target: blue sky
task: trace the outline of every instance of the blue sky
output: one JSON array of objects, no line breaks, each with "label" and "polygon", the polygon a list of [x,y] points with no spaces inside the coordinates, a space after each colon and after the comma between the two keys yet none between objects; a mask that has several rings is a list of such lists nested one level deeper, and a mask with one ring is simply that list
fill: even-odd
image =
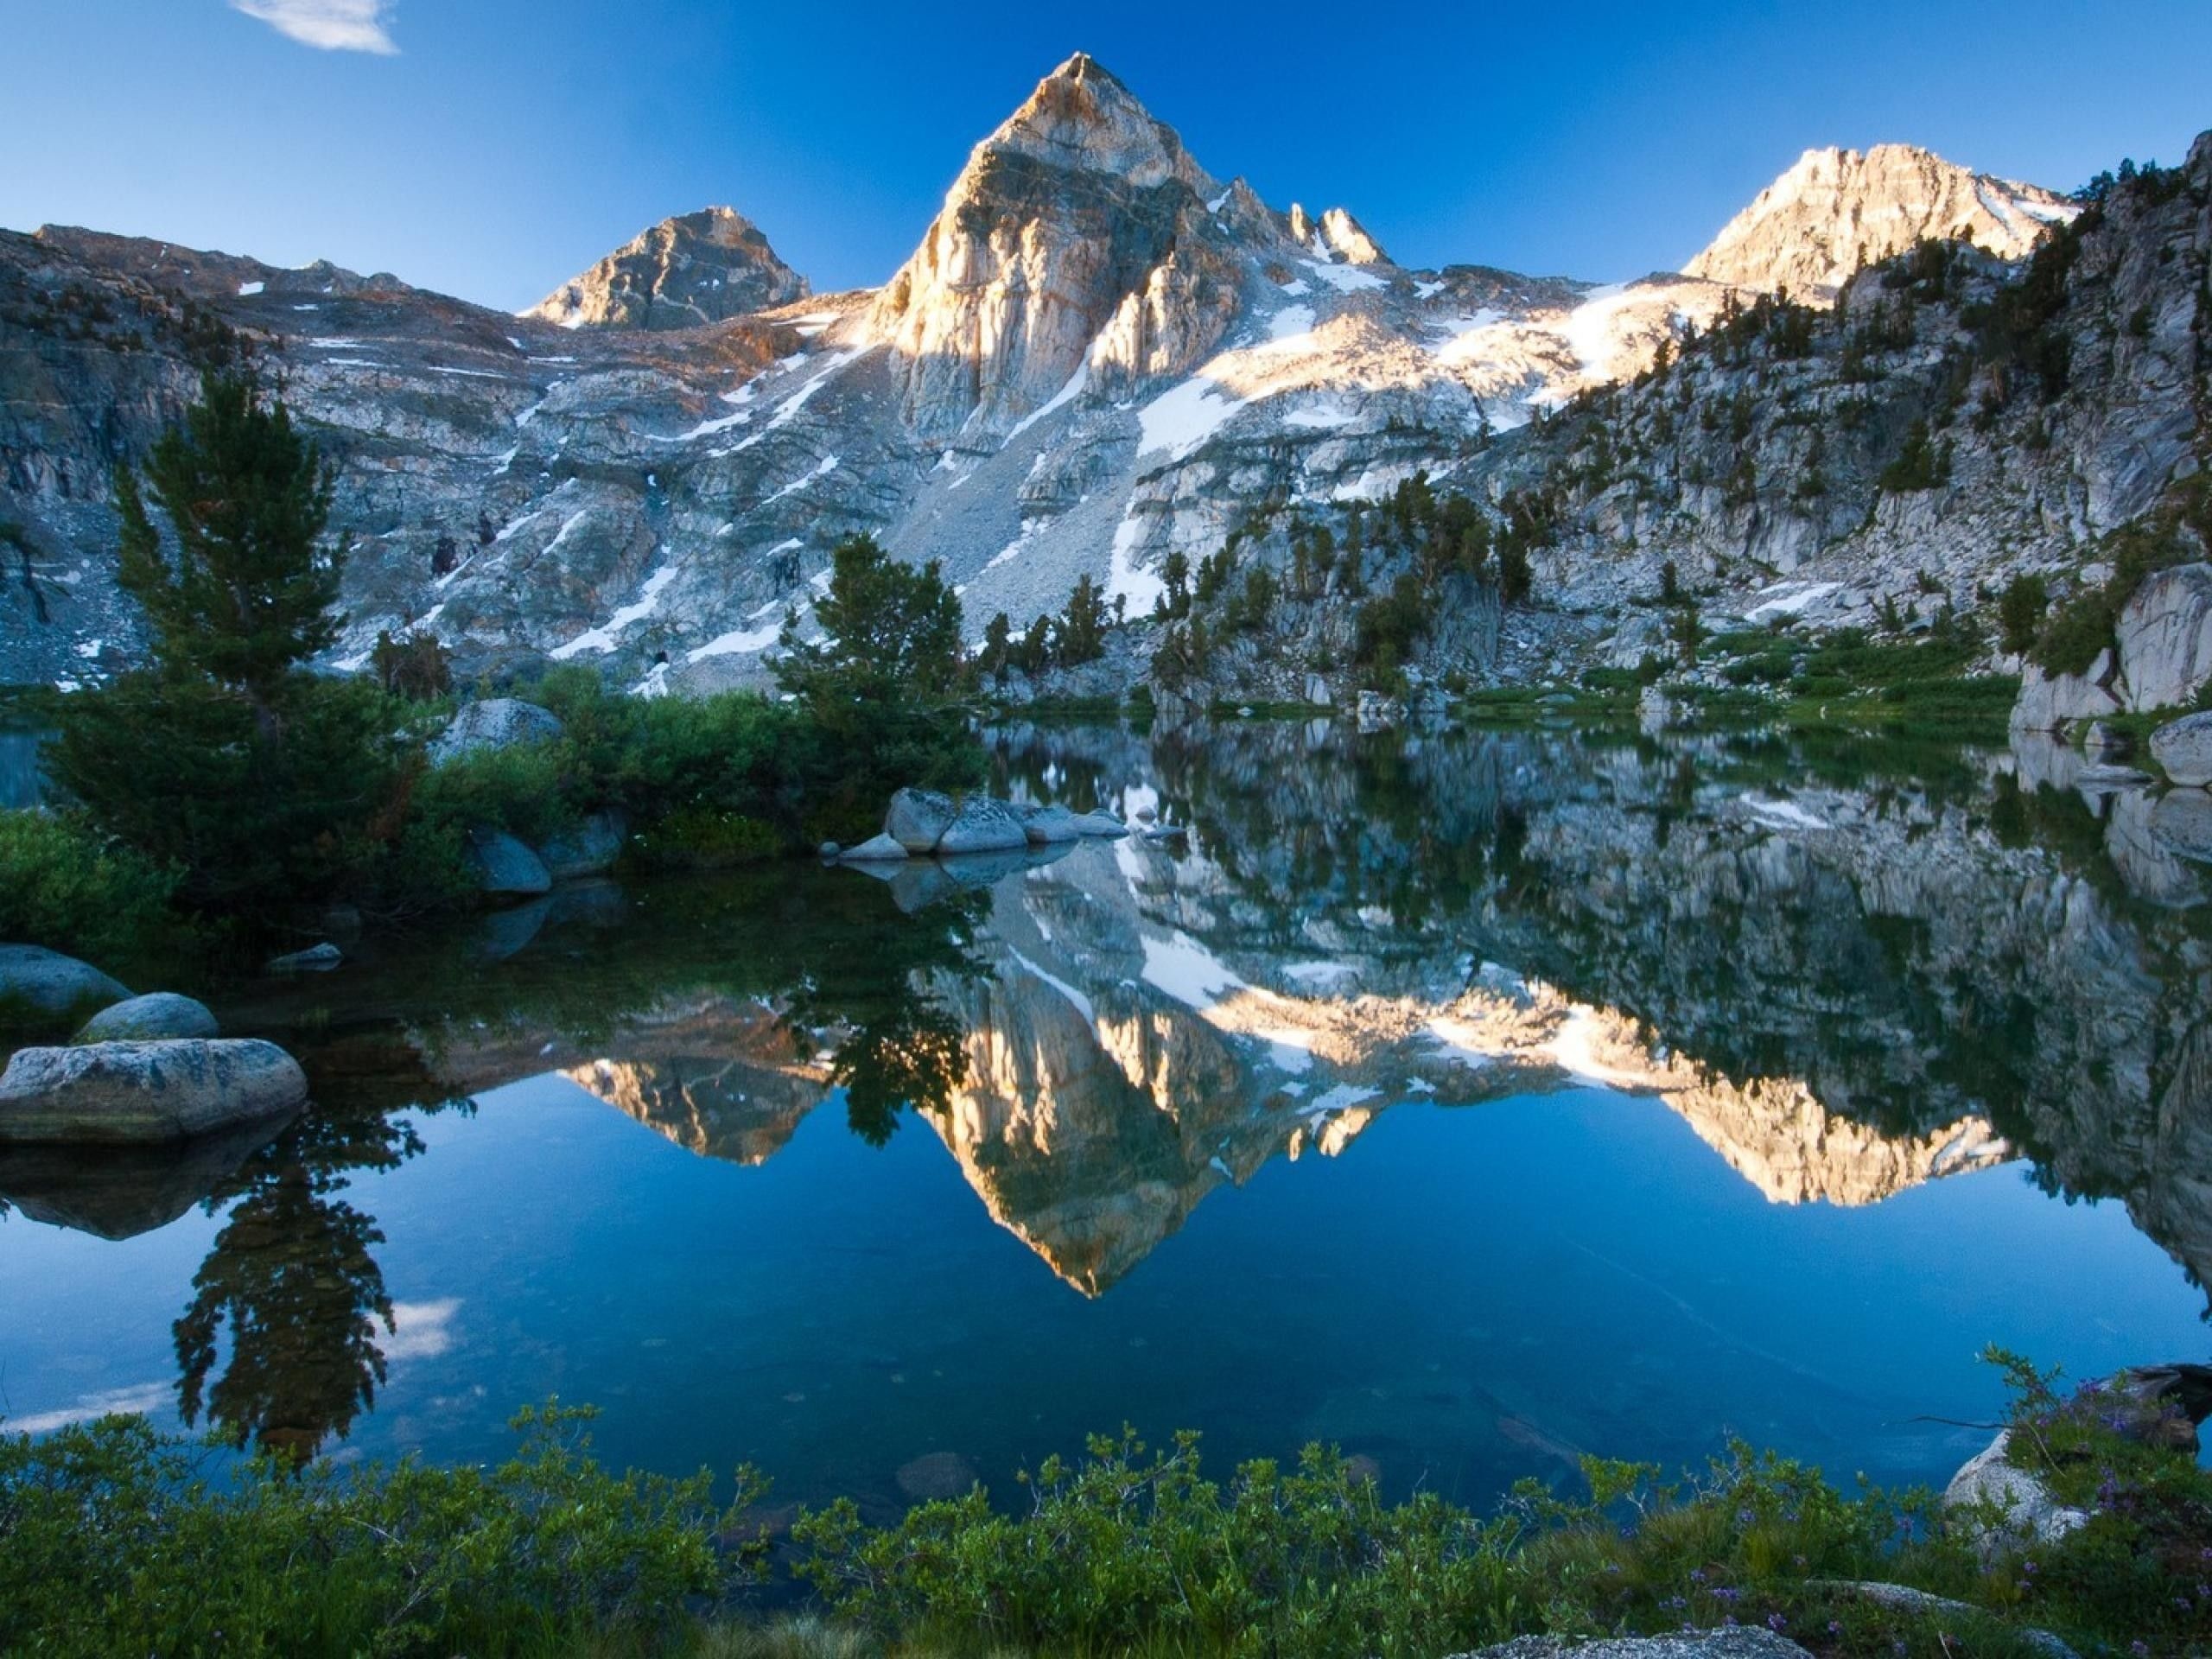
[{"label": "blue sky", "polygon": [[296,264],[321,256],[503,307],[521,307],[662,215],[725,202],[758,220],[785,257],[825,289],[880,283],[914,245],[969,149],[1069,52],[1087,49],[1131,86],[1217,175],[1246,174],[1273,204],[1347,205],[1403,264],[1469,261],[1606,280],[1678,264],[1806,146],[1914,141],[1980,168],[2065,188],[2126,155],[2177,160],[2212,117],[2212,6],[2201,0],[2105,3],[1739,0],[1733,4],[1414,5],[1391,3],[1181,5],[785,3],[698,0],[3,0],[10,107],[0,226],[77,223]]}]

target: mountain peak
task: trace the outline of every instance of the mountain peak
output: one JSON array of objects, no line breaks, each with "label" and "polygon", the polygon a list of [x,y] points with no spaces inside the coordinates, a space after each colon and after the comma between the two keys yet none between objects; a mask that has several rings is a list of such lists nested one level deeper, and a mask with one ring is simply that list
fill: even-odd
[{"label": "mountain peak", "polygon": [[1022,105],[973,150],[919,247],[877,296],[868,329],[900,359],[907,416],[932,437],[1006,430],[1074,386],[1128,388],[1185,368],[1218,340],[1238,308],[1238,279],[1223,251],[1232,233],[1211,211],[1231,197],[1186,152],[1179,136],[1096,60],[1078,52],[1040,81]]},{"label": "mountain peak", "polygon": [[2031,250],[2052,225],[2065,223],[2077,210],[2070,201],[2037,187],[1974,172],[1916,145],[1885,143],[1863,151],[1834,146],[1808,149],[1722,230],[1711,245],[1684,267],[1686,274],[1712,281],[1823,301],[1831,299],[1859,269],[1904,251],[1923,238],[1969,242],[2004,258],[2018,257]]},{"label": "mountain peak", "polygon": [[783,263],[757,226],[729,207],[715,206],[661,220],[560,288],[524,314],[569,327],[607,327],[667,329],[701,326],[804,298],[811,291],[806,279]]}]

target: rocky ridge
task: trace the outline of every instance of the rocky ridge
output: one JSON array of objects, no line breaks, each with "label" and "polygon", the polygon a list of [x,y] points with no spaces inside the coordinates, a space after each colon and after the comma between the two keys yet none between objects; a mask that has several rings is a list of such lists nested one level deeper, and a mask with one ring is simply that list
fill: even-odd
[{"label": "rocky ridge", "polygon": [[[378,632],[435,631],[467,675],[497,677],[537,659],[582,661],[648,691],[757,682],[785,610],[807,607],[836,539],[869,529],[905,556],[943,559],[976,629],[1000,608],[1020,621],[1058,604],[1086,571],[1137,616],[1150,610],[1167,554],[1212,551],[1257,501],[1371,497],[1419,468],[1487,491],[1552,442],[1516,430],[1576,395],[1641,373],[1686,326],[1708,327],[1738,290],[1689,272],[1605,287],[1468,266],[1406,270],[1344,209],[1275,211],[1239,181],[1223,185],[1120,82],[1081,54],[1062,66],[973,154],[911,260],[876,293],[785,299],[797,282],[734,215],[671,220],[620,251],[519,320],[327,266],[297,271],[77,231],[0,237],[0,513],[17,524],[0,671],[15,679],[80,683],[134,660],[137,620],[112,590],[106,476],[142,454],[210,363],[251,356],[274,374],[339,468],[336,521],[356,537],[338,666],[357,668]],[[2014,253],[2046,199],[2015,189],[1977,218],[1974,176],[1913,153],[1911,167],[1857,171],[1816,202],[1806,189],[1763,214],[1764,238],[1872,190],[1841,259],[1896,251],[1924,228],[1961,231]],[[1843,506],[1825,530],[1769,531],[1701,487],[1670,512],[1606,518],[1592,544],[1563,543],[1552,591],[1570,609],[1615,613],[1646,551],[1673,537],[1806,562],[1844,534]],[[2153,446],[2092,514],[2059,513],[2043,543],[2071,546],[2155,486],[2165,449]],[[686,328],[667,326],[757,295],[766,308]],[[1985,573],[2007,556],[1971,538],[1962,563]],[[1803,430],[1777,414],[1762,440],[1778,448]],[[2188,320],[2158,314],[2153,346]],[[1838,545],[1834,563],[1859,568],[1864,550]]]}]

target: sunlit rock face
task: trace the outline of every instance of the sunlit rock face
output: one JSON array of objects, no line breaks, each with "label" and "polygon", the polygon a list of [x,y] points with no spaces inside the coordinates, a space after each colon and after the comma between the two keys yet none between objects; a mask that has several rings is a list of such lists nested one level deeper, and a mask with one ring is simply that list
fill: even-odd
[{"label": "sunlit rock face", "polygon": [[808,297],[808,280],[781,261],[760,228],[729,207],[715,207],[662,220],[558,289],[524,315],[568,327],[690,328],[772,308]]},{"label": "sunlit rock face", "polygon": [[1829,301],[1857,270],[1907,250],[1923,238],[1970,243],[2003,258],[2016,258],[2028,253],[2052,225],[2068,222],[2080,211],[2076,204],[2041,188],[1980,175],[1910,144],[1881,144],[1865,152],[1833,147],[1811,149],[1734,218],[1686,268],[1687,274],[1729,285]]},{"label": "sunlit rock face", "polygon": [[1206,207],[1222,190],[1190,157],[1175,132],[1153,118],[1116,78],[1078,54],[1040,83],[1027,102],[974,152],[917,251],[881,291],[868,324],[869,338],[889,346],[900,359],[906,420],[925,436],[1001,432],[1060,393],[1088,362],[1103,392],[1185,372],[1212,347],[1240,308],[1240,273],[1229,251],[1230,237]]}]

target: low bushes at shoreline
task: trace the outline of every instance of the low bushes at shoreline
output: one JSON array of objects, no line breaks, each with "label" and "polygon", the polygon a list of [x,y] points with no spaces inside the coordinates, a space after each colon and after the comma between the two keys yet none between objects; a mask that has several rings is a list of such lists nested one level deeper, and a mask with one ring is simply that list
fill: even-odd
[{"label": "low bushes at shoreline", "polygon": [[[2012,1442],[2024,1469],[2082,1516],[2065,1535],[2033,1535],[1989,1507],[1833,1484],[1810,1467],[1736,1445],[1698,1478],[1668,1483],[1651,1467],[1586,1459],[1580,1497],[1525,1481],[1487,1518],[1425,1492],[1391,1504],[1352,1461],[1313,1446],[1289,1469],[1255,1461],[1218,1482],[1204,1471],[1195,1435],[1150,1451],[1128,1430],[1023,1476],[1011,1507],[974,1490],[875,1528],[842,1500],[772,1532],[765,1483],[747,1470],[721,1503],[706,1472],[681,1481],[600,1469],[582,1429],[590,1414],[550,1406],[520,1416],[521,1451],[499,1466],[209,1465],[210,1452],[126,1417],[0,1441],[0,1626],[22,1650],[61,1656],[137,1652],[728,1655],[902,1653],[1446,1655],[1530,1632],[1573,1636],[1758,1626],[1819,1655],[2190,1655],[2212,1640],[2212,1487],[2170,1414],[2147,1438],[2132,1396],[2094,1385],[2065,1395],[2013,1361]],[[818,1611],[790,1619],[791,1579],[813,1586]]]}]

